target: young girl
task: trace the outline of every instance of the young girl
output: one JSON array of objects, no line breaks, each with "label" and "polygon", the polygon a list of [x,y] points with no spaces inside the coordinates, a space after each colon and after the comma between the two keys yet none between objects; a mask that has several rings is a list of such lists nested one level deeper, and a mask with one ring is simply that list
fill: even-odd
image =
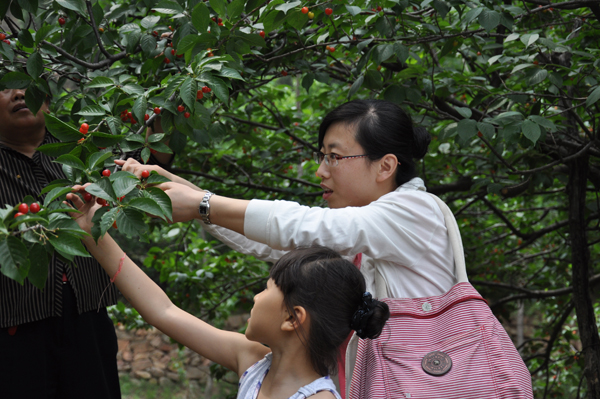
[{"label": "young girl", "polygon": [[[161,289],[127,257],[111,237],[107,234],[96,244],[90,236],[83,241],[91,254],[96,258],[126,298],[138,311],[146,321],[174,339],[205,357],[220,364],[237,373],[240,378],[238,398],[248,399],[279,398],[340,398],[328,374],[335,371],[338,349],[353,328],[362,337],[374,338],[378,336],[390,314],[387,305],[372,298],[365,290],[364,278],[355,266],[330,249],[322,247],[303,248],[288,252],[272,268],[265,290],[256,295],[245,335],[217,329],[175,306]],[[85,204],[76,194],[68,194],[67,198],[83,213],[72,215],[84,230],[90,232],[92,216],[98,207],[94,201]]]},{"label": "young girl", "polygon": [[[314,158],[320,165],[317,171],[329,208],[309,207],[290,201],[239,200],[212,194],[156,166],[142,165],[131,159],[117,162],[126,170],[140,177],[143,170],[155,170],[173,180],[160,186],[172,199],[174,221],[183,221],[195,218],[203,221],[207,231],[234,249],[268,261],[275,261],[288,251],[296,247],[316,244],[330,247],[359,266],[366,280],[367,290],[379,298],[418,298],[445,294],[455,283],[453,251],[449,241],[443,214],[434,199],[426,193],[423,180],[417,177],[415,160],[425,156],[431,138],[425,130],[413,127],[410,117],[397,105],[383,100],[355,100],[341,105],[329,113],[319,127],[318,144],[320,150]],[[339,367],[342,396],[349,385],[344,376],[352,377],[357,341],[354,337],[347,351],[342,349],[342,358],[347,354],[346,365]]]}]

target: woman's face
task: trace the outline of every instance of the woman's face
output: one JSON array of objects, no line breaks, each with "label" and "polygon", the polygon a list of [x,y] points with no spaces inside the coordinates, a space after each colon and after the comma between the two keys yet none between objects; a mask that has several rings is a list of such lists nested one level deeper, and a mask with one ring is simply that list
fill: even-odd
[{"label": "woman's face", "polygon": [[[321,186],[325,191],[322,198],[327,201],[330,208],[341,208],[351,206],[364,206],[379,198],[377,183],[376,183],[378,163],[369,161],[367,157],[340,159],[337,166],[328,165],[323,161],[317,171],[317,175],[322,179]],[[364,150],[355,139],[355,127],[337,123],[328,128],[323,141],[323,147],[319,150],[326,154],[334,153],[341,156],[365,155]]]}]

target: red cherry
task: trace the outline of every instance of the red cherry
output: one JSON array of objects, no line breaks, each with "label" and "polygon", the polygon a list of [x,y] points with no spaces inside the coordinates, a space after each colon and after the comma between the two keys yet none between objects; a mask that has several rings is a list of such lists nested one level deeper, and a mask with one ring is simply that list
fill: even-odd
[{"label": "red cherry", "polygon": [[303,14],[307,14],[309,10],[308,7],[302,7],[301,11]]},{"label": "red cherry", "polygon": [[378,6],[377,9],[377,11],[382,11],[382,7],[380,6]]},{"label": "red cherry", "polygon": [[169,30],[174,31],[174,28],[172,26],[168,26]]},{"label": "red cherry", "polygon": [[176,50],[174,49],[172,49],[171,52],[172,55],[175,55],[176,54]]},{"label": "red cherry", "polygon": [[164,63],[169,64],[171,61],[167,58],[165,58],[164,61]]},{"label": "red cherry", "polygon": [[24,215],[24,214],[19,212],[15,214],[14,217],[15,218],[17,218]]},{"label": "red cherry", "polygon": [[84,193],[83,197],[85,201],[86,202],[90,202],[93,198],[92,194],[85,192],[87,193]]},{"label": "red cherry", "polygon": [[156,150],[152,149],[150,149],[151,154],[155,154],[158,152]]},{"label": "red cherry", "polygon": [[185,118],[188,118],[192,115],[188,112],[185,112],[184,115]]},{"label": "red cherry", "polygon": [[39,212],[40,210],[40,206],[37,202],[30,204],[30,211],[35,214]]},{"label": "red cherry", "polygon": [[179,58],[181,58],[185,55],[183,54],[177,54],[178,59]]},{"label": "red cherry", "polygon": [[218,26],[223,26],[223,24],[224,23],[220,22],[219,21]]},{"label": "red cherry", "polygon": [[179,105],[177,108],[178,112],[183,112],[185,111],[185,107],[183,105]]},{"label": "red cherry", "polygon": [[334,12],[333,11],[331,8],[326,8],[325,10],[325,14],[329,16],[330,15]]},{"label": "red cherry", "polygon": [[147,121],[149,120],[150,116],[147,114],[144,115],[144,120]]},{"label": "red cherry", "polygon": [[155,114],[160,114],[161,111],[159,107],[155,107],[153,111]]},{"label": "red cherry", "polygon": [[106,177],[108,177],[112,174],[111,173],[109,169],[105,169],[102,171],[102,175]]},{"label": "red cherry", "polygon": [[218,18],[218,23],[222,23],[222,18]]},{"label": "red cherry", "polygon": [[214,22],[218,22],[217,21],[215,17],[213,17],[210,19]]},{"label": "red cherry", "polygon": [[264,40],[265,34],[265,32],[264,31],[260,31],[259,34]]},{"label": "red cherry", "polygon": [[207,86],[203,86],[201,90],[203,91],[201,92],[207,93],[211,91],[211,89]]},{"label": "red cherry", "polygon": [[145,179],[146,179],[150,176],[150,172],[147,170],[143,170],[141,174],[141,177]]},{"label": "red cherry", "polygon": [[202,99],[204,95],[203,96],[202,90],[198,90],[197,93],[197,100],[201,100]]},{"label": "red cherry", "polygon": [[103,206],[107,205],[107,204],[106,200],[105,200],[101,198],[97,198],[96,201],[97,204]]},{"label": "red cherry", "polygon": [[114,221],[112,227],[116,229],[117,229],[117,226],[116,221]]},{"label": "red cherry", "polygon": [[335,50],[335,47],[329,47],[329,51],[332,52],[336,51]]},{"label": "red cherry", "polygon": [[79,132],[85,135],[86,134],[88,133],[88,130],[83,128],[84,127],[80,127]]},{"label": "red cherry", "polygon": [[131,119],[133,118],[133,114],[130,112],[129,111],[126,115],[127,118]]},{"label": "red cherry", "polygon": [[209,57],[213,57],[214,55],[214,53],[212,52],[210,52],[206,55]]},{"label": "red cherry", "polygon": [[88,131],[89,127],[90,126],[86,123],[82,123],[81,126],[81,128],[87,131]]},{"label": "red cherry", "polygon": [[28,204],[24,203],[21,203],[18,208],[18,212],[22,213],[23,214],[27,214],[29,212],[29,208]]},{"label": "red cherry", "polygon": [[158,37],[158,32],[157,31],[153,31],[152,34],[152,35],[156,37],[157,35]]},{"label": "red cherry", "polygon": [[62,26],[66,24],[66,22],[65,18],[61,17],[58,20],[59,24]]},{"label": "red cherry", "polygon": [[2,41],[6,39],[6,34],[2,33],[0,33],[0,40],[2,40]]},{"label": "red cherry", "polygon": [[281,72],[282,76],[287,76],[288,74],[288,72],[284,70],[284,71]]},{"label": "red cherry", "polygon": [[8,45],[11,45],[11,42],[7,39],[2,41]]}]

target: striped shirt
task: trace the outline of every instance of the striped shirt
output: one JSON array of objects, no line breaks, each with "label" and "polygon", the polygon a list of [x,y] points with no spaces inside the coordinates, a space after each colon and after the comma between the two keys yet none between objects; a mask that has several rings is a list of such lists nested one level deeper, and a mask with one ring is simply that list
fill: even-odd
[{"label": "striped shirt", "polygon": [[[64,272],[76,295],[78,313],[82,313],[115,304],[117,300],[117,291],[114,285],[110,285],[109,278],[99,264],[94,258],[76,257],[73,265],[63,262],[54,254],[48,266],[48,277],[44,290],[39,290],[26,279],[23,286],[0,273],[0,328],[4,328],[62,315],[62,277]],[[6,204],[13,206],[21,202],[25,196],[30,195],[42,202],[45,195],[40,194],[41,190],[53,180],[65,178],[61,164],[53,162],[54,158],[36,151],[31,158],[0,143],[0,207],[4,208]],[[42,144],[59,142],[47,132]],[[139,159],[140,150],[132,154]],[[109,287],[101,298],[102,293],[109,284]]]}]

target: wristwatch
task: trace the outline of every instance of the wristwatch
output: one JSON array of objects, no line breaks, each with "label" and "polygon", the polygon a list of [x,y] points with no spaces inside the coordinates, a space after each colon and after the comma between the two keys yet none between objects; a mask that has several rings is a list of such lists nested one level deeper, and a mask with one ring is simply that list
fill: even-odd
[{"label": "wristwatch", "polygon": [[199,206],[199,213],[203,222],[206,224],[211,224],[210,217],[210,208],[209,199],[215,194],[207,190]]}]

